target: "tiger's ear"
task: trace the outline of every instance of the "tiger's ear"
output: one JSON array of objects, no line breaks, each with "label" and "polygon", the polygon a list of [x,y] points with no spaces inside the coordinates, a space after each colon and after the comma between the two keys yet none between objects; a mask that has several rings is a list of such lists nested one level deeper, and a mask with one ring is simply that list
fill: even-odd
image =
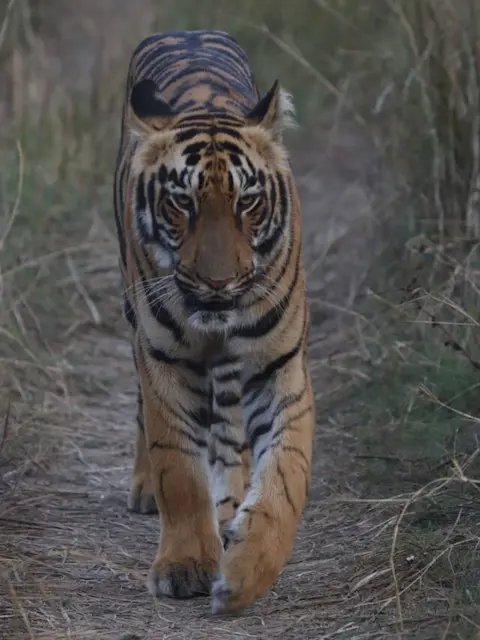
[{"label": "tiger's ear", "polygon": [[130,104],[132,115],[132,127],[139,133],[151,132],[156,130],[159,131],[166,129],[176,114],[169,104],[161,98],[156,83],[149,79],[145,79],[136,83],[133,87],[130,97]]},{"label": "tiger's ear", "polygon": [[276,80],[271,88],[260,100],[247,116],[247,121],[252,125],[258,125],[267,130],[272,132],[277,140],[281,140],[283,130],[290,128],[294,128],[296,125],[294,117],[295,111],[291,95],[289,94],[280,87],[278,80]]}]

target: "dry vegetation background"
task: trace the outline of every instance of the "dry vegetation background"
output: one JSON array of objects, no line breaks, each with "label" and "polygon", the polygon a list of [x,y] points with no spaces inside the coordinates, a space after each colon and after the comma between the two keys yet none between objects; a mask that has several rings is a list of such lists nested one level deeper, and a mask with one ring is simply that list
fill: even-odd
[{"label": "dry vegetation background", "polygon": [[[480,8],[475,0],[245,0],[177,0],[173,2],[146,0],[0,0],[0,639],[271,638],[480,638],[480,466],[479,462],[480,284],[480,108]],[[223,27],[236,35],[250,55],[260,86],[267,88],[276,76],[295,96],[302,128],[289,142],[303,202],[312,322],[311,355],[318,410],[313,490],[293,556],[273,590],[240,618],[213,620],[207,602],[152,602],[142,584],[157,539],[157,521],[124,512],[133,445],[133,383],[129,345],[121,315],[111,200],[112,175],[127,62],[135,43],[154,30]]]}]

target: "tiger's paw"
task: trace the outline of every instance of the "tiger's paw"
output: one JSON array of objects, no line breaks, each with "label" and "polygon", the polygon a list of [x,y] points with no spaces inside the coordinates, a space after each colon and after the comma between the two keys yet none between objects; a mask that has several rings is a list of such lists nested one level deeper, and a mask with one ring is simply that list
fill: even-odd
[{"label": "tiger's paw", "polygon": [[[158,559],[153,563],[148,576],[148,588],[150,593],[157,597],[163,595],[173,598],[181,599],[210,594],[214,578],[218,572],[219,557],[195,559],[188,556],[174,561]],[[219,552],[221,551],[220,546],[220,540],[218,540]]]},{"label": "tiger's paw", "polygon": [[132,481],[127,506],[129,511],[142,514],[156,514],[158,511],[153,492],[151,481],[149,474],[144,473],[134,474]]},{"label": "tiger's paw", "polygon": [[268,541],[265,536],[249,536],[244,540],[236,540],[236,535],[231,535],[228,540],[227,548],[221,562],[221,570],[220,575],[215,581],[212,588],[212,612],[216,614],[230,612],[238,612],[254,602],[258,598],[263,595],[276,579],[281,568],[268,546]]}]

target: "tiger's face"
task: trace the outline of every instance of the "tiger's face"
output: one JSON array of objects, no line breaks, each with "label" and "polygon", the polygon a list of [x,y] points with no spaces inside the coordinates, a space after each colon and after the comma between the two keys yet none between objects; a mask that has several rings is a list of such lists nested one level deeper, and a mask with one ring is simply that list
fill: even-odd
[{"label": "tiger's face", "polygon": [[289,241],[289,168],[285,150],[272,130],[258,123],[246,121],[244,126],[230,127],[216,125],[212,120],[209,127],[186,126],[184,120],[170,116],[170,125],[158,127],[158,115],[155,123],[149,122],[147,131],[143,134],[133,161],[134,188],[132,193],[133,223],[137,239],[148,251],[159,271],[167,270],[173,273],[169,291],[179,293],[190,323],[203,330],[226,330],[241,319],[243,303],[260,290],[270,265]]}]

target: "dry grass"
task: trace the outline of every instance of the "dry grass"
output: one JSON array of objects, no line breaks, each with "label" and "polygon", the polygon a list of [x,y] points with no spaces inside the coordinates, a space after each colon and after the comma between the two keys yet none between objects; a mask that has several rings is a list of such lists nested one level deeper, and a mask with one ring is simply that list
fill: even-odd
[{"label": "dry grass", "polygon": [[[478,336],[478,95],[477,10],[474,2],[443,0],[360,2],[303,0],[294,5],[264,0],[235,7],[229,2],[205,2],[200,16],[192,0],[131,5],[114,0],[86,1],[81,9],[56,0],[48,4],[15,0],[3,3],[6,17],[0,32],[2,74],[0,119],[10,127],[1,144],[0,303],[0,637],[11,638],[272,638],[479,638],[478,542],[479,482],[477,374],[480,367]],[[304,209],[307,264],[312,315],[311,361],[319,415],[312,492],[293,556],[272,591],[243,616],[229,619],[210,618],[206,602],[151,601],[142,583],[158,536],[156,519],[128,515],[124,506],[132,458],[133,379],[129,345],[121,319],[110,198],[112,171],[126,63],[131,48],[142,35],[166,27],[219,26],[236,32],[249,51],[263,87],[277,75],[299,98],[301,119],[309,124],[308,134],[291,142]],[[365,299],[366,284],[376,292]]]}]

